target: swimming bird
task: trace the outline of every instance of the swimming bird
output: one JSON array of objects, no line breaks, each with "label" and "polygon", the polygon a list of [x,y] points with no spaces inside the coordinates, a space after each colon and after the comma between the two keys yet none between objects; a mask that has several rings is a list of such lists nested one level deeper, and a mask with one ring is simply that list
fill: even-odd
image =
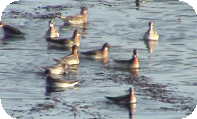
[{"label": "swimming bird", "polygon": [[51,39],[47,39],[48,42],[50,43],[48,44],[50,48],[52,46],[63,47],[73,47],[71,46],[75,45],[79,46],[80,44],[79,38],[80,34],[80,31],[76,29],[74,32],[72,37],[70,38],[63,38],[56,40]]},{"label": "swimming bird", "polygon": [[7,37],[24,37],[25,33],[21,32],[19,29],[15,28],[12,26],[6,24],[1,21],[0,22],[0,27],[2,27],[4,32],[4,36]]},{"label": "swimming bird", "polygon": [[133,55],[132,59],[128,60],[114,60],[116,64],[117,63],[122,65],[126,64],[125,65],[129,66],[129,68],[139,68],[139,63],[138,54],[138,50],[136,49],[133,50]]},{"label": "swimming bird", "polygon": [[107,58],[108,56],[108,50],[110,47],[109,43],[105,43],[105,45],[104,43],[101,49],[94,50],[83,52],[81,52],[81,54],[88,58],[96,58],[94,59],[101,58]]},{"label": "swimming bird", "polygon": [[78,46],[77,45],[73,45],[72,47],[72,51],[71,54],[68,55],[59,59],[52,59],[54,60],[58,63],[72,65],[76,65],[80,63],[78,55]]},{"label": "swimming bird", "polygon": [[66,25],[67,24],[80,24],[87,23],[87,7],[85,6],[81,8],[81,13],[76,15],[68,16],[64,17],[63,18],[61,14],[57,15],[57,17],[58,17],[64,21]]},{"label": "swimming bird", "polygon": [[134,89],[132,88],[129,89],[129,94],[121,96],[114,97],[110,97],[106,96],[106,98],[116,103],[125,104],[132,104],[137,102],[137,101],[136,97],[134,93]]},{"label": "swimming bird", "polygon": [[59,38],[59,34],[57,30],[56,31],[55,26],[53,20],[49,20],[49,28],[46,32],[45,34],[45,38],[48,38],[46,39],[50,38],[54,39]]},{"label": "swimming bird", "polygon": [[37,69],[39,69],[41,71],[45,72],[46,70],[50,70],[51,72],[51,74],[55,74],[56,75],[68,73],[69,69],[69,66],[66,64],[57,64],[52,66],[46,67],[37,67]]},{"label": "swimming bird", "polygon": [[79,83],[79,81],[68,81],[59,79],[55,79],[50,75],[52,75],[50,70],[48,68],[45,72],[46,76],[47,74],[46,81],[46,86],[49,87],[60,87],[64,88],[68,87],[72,87]]},{"label": "swimming bird", "polygon": [[158,40],[159,38],[159,36],[156,31],[153,30],[153,22],[149,22],[149,27],[148,31],[144,34],[143,39],[146,40]]}]

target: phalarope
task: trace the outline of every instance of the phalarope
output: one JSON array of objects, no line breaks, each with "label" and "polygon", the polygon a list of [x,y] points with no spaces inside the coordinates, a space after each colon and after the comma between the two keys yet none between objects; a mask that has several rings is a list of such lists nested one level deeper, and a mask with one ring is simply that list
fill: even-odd
[{"label": "phalarope", "polygon": [[80,63],[78,55],[78,46],[74,45],[73,45],[71,54],[68,55],[59,59],[53,59],[58,63],[72,65],[76,65]]},{"label": "phalarope", "polygon": [[80,31],[76,29],[74,32],[72,37],[70,38],[63,38],[56,40],[51,39],[47,39],[47,40],[49,43],[49,48],[50,46],[65,47],[73,47],[71,46],[75,45],[79,46],[80,44],[79,38],[80,32]]},{"label": "phalarope", "polygon": [[87,7],[85,7],[85,6],[81,8],[81,13],[77,15],[68,16],[64,17],[61,16],[61,14],[56,16],[63,20],[66,24],[80,24],[87,23]]},{"label": "phalarope", "polygon": [[46,39],[50,38],[54,39],[59,38],[59,34],[57,30],[56,31],[55,26],[53,20],[49,20],[49,28],[46,32],[45,34],[45,38],[48,38]]},{"label": "phalarope", "polygon": [[46,86],[49,87],[60,87],[64,88],[68,87],[72,87],[79,83],[79,81],[68,81],[59,79],[55,79],[50,75],[52,75],[50,70],[47,69],[45,72],[46,76],[47,74],[46,81]]},{"label": "phalarope", "polygon": [[153,30],[153,22],[149,22],[149,27],[148,31],[144,34],[143,39],[148,40],[158,40],[159,38],[159,36],[156,31]]},{"label": "phalarope", "polygon": [[121,64],[125,64],[129,66],[129,68],[139,68],[139,64],[138,55],[138,50],[136,49],[133,50],[133,55],[132,59],[128,60],[115,60],[114,59],[115,63]]},{"label": "phalarope", "polygon": [[129,94],[121,96],[113,97],[105,97],[108,99],[116,103],[131,104],[138,102],[137,101],[136,97],[134,93],[134,89],[132,88],[129,89]]},{"label": "phalarope", "polygon": [[25,33],[22,32],[18,29],[4,23],[0,21],[0,27],[2,27],[4,32],[4,36],[7,37],[24,37]]}]

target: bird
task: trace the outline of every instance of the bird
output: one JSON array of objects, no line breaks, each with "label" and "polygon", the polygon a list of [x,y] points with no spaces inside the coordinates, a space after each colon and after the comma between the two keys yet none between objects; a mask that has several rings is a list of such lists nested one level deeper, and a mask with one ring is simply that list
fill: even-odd
[{"label": "bird", "polygon": [[58,75],[68,73],[69,69],[69,66],[66,64],[56,64],[56,65],[45,67],[37,67],[37,69],[39,69],[41,71],[45,72],[46,70],[50,70],[51,72],[51,74]]},{"label": "bird", "polygon": [[108,56],[108,50],[110,47],[109,43],[104,43],[101,49],[94,50],[83,52],[81,52],[82,55],[88,58],[96,58],[94,59],[107,58]]},{"label": "bird", "polygon": [[114,59],[115,63],[121,64],[121,66],[125,64],[128,66],[130,67],[128,68],[139,68],[139,62],[138,55],[138,51],[139,50],[135,49],[133,51],[133,57],[129,60],[115,60]]},{"label": "bird", "polygon": [[75,45],[79,46],[80,44],[79,38],[80,34],[80,31],[77,29],[75,29],[75,30],[72,37],[70,38],[63,38],[56,40],[51,39],[47,39],[49,47],[55,46],[63,48],[62,47],[64,48],[65,47],[73,47],[71,46]]},{"label": "bird", "polygon": [[70,81],[58,79],[53,78],[51,75],[52,75],[50,70],[48,68],[45,72],[46,76],[46,86],[49,87],[59,87],[63,88],[72,87],[79,83],[79,81],[78,80],[74,81]]},{"label": "bird", "polygon": [[153,30],[153,22],[149,22],[149,30],[148,28],[147,33],[146,31],[143,37],[144,40],[158,40],[159,38],[159,36],[156,31]]},{"label": "bird", "polygon": [[70,16],[62,17],[62,14],[58,14],[57,17],[58,17],[64,21],[66,25],[67,24],[82,24],[87,23],[87,7],[85,6],[81,8],[81,13],[79,14]]},{"label": "bird", "polygon": [[123,104],[133,104],[137,102],[137,101],[136,97],[134,93],[134,89],[132,88],[129,89],[129,94],[124,95],[115,97],[110,97],[106,96],[106,98],[116,103]]},{"label": "bird", "polygon": [[55,39],[59,38],[59,34],[57,30],[56,31],[55,26],[53,20],[49,20],[49,29],[46,31],[45,36],[46,39],[51,38],[51,39]]},{"label": "bird", "polygon": [[71,54],[68,55],[59,59],[52,59],[54,60],[58,63],[72,65],[78,65],[80,63],[78,55],[78,46],[77,45],[73,45],[72,47],[72,51]]},{"label": "bird", "polygon": [[0,27],[2,27],[4,32],[4,37],[24,37],[25,33],[22,32],[18,29],[12,26],[8,25],[1,21],[0,22]]}]

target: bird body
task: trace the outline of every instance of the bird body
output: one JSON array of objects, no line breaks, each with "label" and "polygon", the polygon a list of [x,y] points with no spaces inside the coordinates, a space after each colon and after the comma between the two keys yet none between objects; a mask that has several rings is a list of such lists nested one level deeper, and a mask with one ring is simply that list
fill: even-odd
[{"label": "bird body", "polygon": [[103,45],[101,49],[94,50],[83,52],[81,52],[82,55],[88,58],[96,58],[94,59],[107,58],[108,56],[108,50],[110,47],[111,46],[107,43],[103,44]]},{"label": "bird body", "polygon": [[61,13],[58,17],[61,19],[66,23],[64,24],[82,24],[87,23],[87,7],[82,7],[81,9],[81,13],[76,15],[66,16],[67,17],[63,17],[62,18]]},{"label": "bird body", "polygon": [[36,68],[43,72],[47,71],[45,70],[50,70],[52,74],[58,75],[61,74],[68,73],[69,69],[69,66],[66,64],[57,64],[52,66],[46,67],[38,67]]},{"label": "bird body", "polygon": [[139,64],[138,53],[137,49],[134,49],[133,51],[133,55],[132,59],[128,60],[114,60],[116,64],[125,65],[129,67],[130,68],[139,68]]},{"label": "bird body", "polygon": [[7,37],[24,37],[25,33],[22,32],[18,29],[4,23],[0,21],[0,27],[2,27],[4,32],[4,36]]},{"label": "bird body", "polygon": [[70,38],[63,38],[55,40],[53,39],[49,39],[51,38],[47,39],[47,40],[49,44],[48,43],[49,47],[53,47],[53,46],[62,48],[67,47],[68,48],[69,46],[69,48],[73,46],[74,45],[75,45],[79,46],[80,44],[79,38],[80,32],[80,31],[76,29],[74,32],[72,37]]},{"label": "bird body", "polygon": [[59,59],[52,59],[54,60],[58,63],[63,64],[72,65],[76,65],[80,63],[78,55],[78,46],[74,45],[73,45],[71,54],[68,55]]}]

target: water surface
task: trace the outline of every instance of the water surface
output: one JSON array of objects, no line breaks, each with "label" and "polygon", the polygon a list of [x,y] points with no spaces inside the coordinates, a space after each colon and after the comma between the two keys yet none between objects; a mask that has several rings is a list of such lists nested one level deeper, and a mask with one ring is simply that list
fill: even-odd
[{"label": "water surface", "polygon": [[[138,100],[135,111],[132,112],[135,118],[146,118],[169,119],[174,118],[178,119],[187,117],[195,108],[197,95],[196,94],[196,49],[195,44],[197,44],[196,24],[197,20],[196,14],[191,6],[183,2],[175,1],[150,1],[143,3],[138,6],[132,1],[122,0],[124,1],[114,0],[106,1],[102,0],[94,1],[65,1],[59,0],[53,1],[41,0],[32,0],[24,1],[22,0],[16,4],[10,4],[3,13],[2,21],[17,27],[26,33],[25,38],[13,38],[5,39],[6,44],[0,46],[0,53],[1,57],[0,64],[0,95],[3,107],[7,113],[13,117],[24,118],[42,118],[46,119],[61,118],[92,118],[129,118],[129,113],[132,111],[121,105],[114,104],[107,100],[104,96],[116,96],[125,94],[127,89],[134,87],[137,99]],[[130,59],[134,48],[139,49],[139,55],[140,65],[139,72],[135,72],[122,68],[113,67],[113,62],[109,61],[107,66],[100,62],[89,60],[82,58],[77,71],[65,77],[68,80],[80,80],[79,86],[59,92],[46,93],[45,86],[45,81],[40,73],[36,70],[35,66],[49,66],[55,63],[51,58],[60,58],[70,53],[70,51],[49,49],[47,47],[47,43],[43,37],[48,27],[48,19],[44,19],[39,17],[50,13],[61,12],[65,16],[79,13],[80,7],[85,5],[88,7],[88,20],[87,29],[79,28],[83,33],[81,39],[80,51],[85,51],[101,47],[106,42],[110,43],[109,57],[116,59]],[[147,43],[142,40],[143,35],[148,28],[148,21],[154,21],[154,28],[160,36],[159,41]],[[70,26],[63,26],[63,22],[56,17],[55,24],[61,37],[70,37],[76,27]],[[0,34],[3,38],[3,31],[0,29]],[[181,21],[177,20],[181,15]]]}]

